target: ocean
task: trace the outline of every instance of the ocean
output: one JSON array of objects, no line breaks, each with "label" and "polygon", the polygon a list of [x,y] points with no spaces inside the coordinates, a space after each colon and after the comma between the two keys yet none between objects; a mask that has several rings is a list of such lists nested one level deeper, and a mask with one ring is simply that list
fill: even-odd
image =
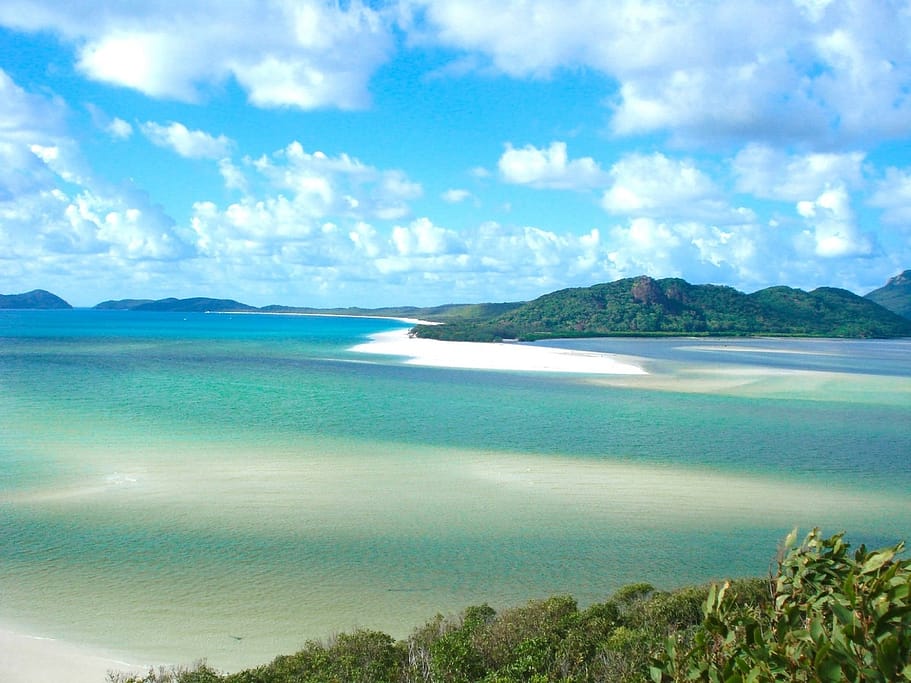
[{"label": "ocean", "polygon": [[402,321],[361,318],[72,310],[68,311],[0,311],[0,622],[27,632],[101,648],[130,660],[187,664],[202,658],[221,671],[252,666],[300,648],[307,641],[364,626],[402,637],[431,618],[485,602],[498,609],[559,593],[573,595],[583,605],[604,599],[623,585],[644,580],[662,589],[728,577],[764,575],[773,567],[777,545],[792,528],[847,532],[848,541],[882,547],[911,536],[911,340],[655,339],[564,340],[551,345],[635,357],[649,375],[615,377],[451,369],[405,365],[402,358],[352,352],[372,334],[409,327]]}]

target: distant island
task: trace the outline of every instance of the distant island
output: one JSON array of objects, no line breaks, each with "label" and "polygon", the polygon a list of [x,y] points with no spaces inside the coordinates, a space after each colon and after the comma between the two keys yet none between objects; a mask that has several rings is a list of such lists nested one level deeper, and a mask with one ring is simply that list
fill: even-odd
[{"label": "distant island", "polygon": [[229,299],[217,299],[202,297],[184,299],[168,298],[158,300],[136,299],[112,300],[96,304],[95,309],[110,310],[192,312],[236,312],[257,311],[261,309]]},{"label": "distant island", "polygon": [[71,305],[61,298],[45,290],[37,289],[26,293],[5,295],[0,294],[0,309],[72,309]]},{"label": "distant island", "polygon": [[[709,284],[695,285],[678,278],[654,279],[645,275],[586,287],[558,290],[528,302],[453,304],[431,307],[319,308],[270,305],[259,308],[230,299],[206,298],[125,299],[100,302],[94,309],[132,311],[293,313],[302,314],[391,317],[422,320],[445,325],[416,325],[411,332],[418,337],[446,340],[495,342],[510,339],[529,341],[558,338],[620,336],[802,336],[855,338],[886,338],[911,336],[911,270],[907,270],[863,297],[843,289],[821,287],[809,292],[784,286],[771,287],[747,294],[730,287]],[[0,295],[0,308],[60,309],[73,307],[61,298],[42,289],[22,294]]]}]

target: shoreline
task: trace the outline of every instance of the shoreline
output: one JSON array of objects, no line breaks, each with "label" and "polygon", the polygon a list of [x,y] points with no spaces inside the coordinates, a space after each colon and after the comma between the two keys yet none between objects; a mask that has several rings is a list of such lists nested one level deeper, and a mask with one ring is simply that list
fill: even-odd
[{"label": "shoreline", "polygon": [[594,375],[648,375],[645,369],[639,365],[640,359],[624,357],[605,353],[573,350],[554,347],[528,345],[512,342],[492,343],[432,340],[412,337],[407,330],[395,330],[371,335],[370,341],[356,345],[349,350],[357,353],[406,357],[405,364],[430,367],[479,370],[583,374]]},{"label": "shoreline", "polygon": [[421,319],[396,316],[367,315],[336,313],[315,313],[292,311],[257,311],[205,311],[206,314],[227,315],[252,315],[285,316],[319,317],[342,318],[361,318],[379,320],[389,320],[398,321],[412,325],[438,325],[443,323],[421,320]]},{"label": "shoreline", "polygon": [[157,669],[157,665],[132,663],[121,659],[124,655],[56,638],[28,633],[7,622],[0,622],[0,679],[5,683],[57,683],[62,680],[71,683],[104,683],[109,672],[144,675],[151,669]]}]

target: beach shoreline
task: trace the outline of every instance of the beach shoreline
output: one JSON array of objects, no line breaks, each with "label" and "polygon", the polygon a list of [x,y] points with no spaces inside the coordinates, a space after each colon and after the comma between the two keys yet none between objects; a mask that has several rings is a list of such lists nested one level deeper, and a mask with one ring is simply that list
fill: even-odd
[{"label": "beach shoreline", "polygon": [[431,340],[412,336],[409,330],[395,330],[371,335],[370,341],[354,346],[350,350],[357,353],[404,357],[406,364],[432,367],[479,370],[585,374],[590,375],[645,375],[649,373],[633,359],[599,352],[582,351],[512,342],[491,343]]},{"label": "beach shoreline", "polygon": [[71,683],[105,683],[109,672],[144,674],[157,666],[151,663],[139,664],[123,660],[124,655],[56,638],[28,633],[9,623],[0,623],[0,680],[4,683],[57,683],[62,680]]}]

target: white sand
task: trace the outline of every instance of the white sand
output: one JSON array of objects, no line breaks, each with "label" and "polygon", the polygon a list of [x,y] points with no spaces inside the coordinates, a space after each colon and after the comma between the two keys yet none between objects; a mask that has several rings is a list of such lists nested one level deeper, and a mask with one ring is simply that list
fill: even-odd
[{"label": "white sand", "polygon": [[355,346],[351,350],[363,353],[408,357],[406,363],[425,366],[486,370],[525,371],[611,375],[642,375],[647,373],[639,366],[610,354],[572,350],[543,346],[512,343],[487,343],[442,341],[410,337],[408,329],[374,334],[369,342]]},{"label": "white sand", "polygon": [[0,625],[0,680],[4,683],[58,683],[63,680],[69,683],[105,683],[109,671],[145,674],[151,665],[137,665],[122,661],[109,654],[54,639],[23,634]]}]

